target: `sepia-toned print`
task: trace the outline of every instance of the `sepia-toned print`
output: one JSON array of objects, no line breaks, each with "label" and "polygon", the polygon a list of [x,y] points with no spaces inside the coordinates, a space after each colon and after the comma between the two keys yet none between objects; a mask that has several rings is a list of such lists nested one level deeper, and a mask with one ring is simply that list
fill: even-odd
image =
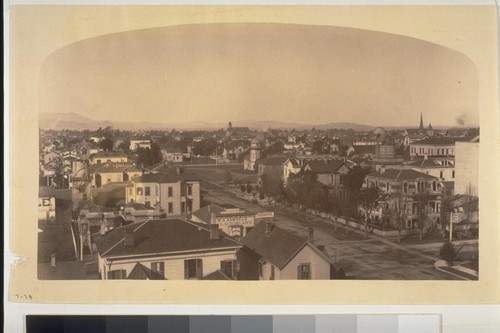
[{"label": "sepia-toned print", "polygon": [[[483,244],[492,244],[489,236],[484,241],[480,195],[480,145],[483,140],[483,107],[488,104],[483,85],[485,65],[480,51],[460,44],[453,26],[445,33],[402,27],[389,29],[383,21],[372,24],[339,24],[324,18],[315,22],[301,19],[273,20],[267,15],[234,19],[244,8],[223,14],[210,6],[190,15],[191,7],[158,7],[162,12],[179,14],[172,22],[151,13],[151,23],[131,24],[119,22],[115,30],[94,18],[95,28],[83,33],[68,20],[67,32],[48,44],[37,63],[36,80],[29,85],[36,91],[38,141],[38,151],[38,231],[36,242],[36,280],[41,281],[74,281],[113,284],[119,280],[144,281],[155,288],[182,280],[192,280],[192,285],[224,281],[228,284],[271,281],[318,280],[332,284],[361,281],[411,281],[476,283],[483,280]],[[145,18],[132,10],[122,15],[134,22]],[[411,16],[408,9],[392,8],[387,12]],[[265,13],[267,7],[245,9]],[[338,7],[337,11],[349,13],[347,7]],[[335,17],[332,6],[326,8]]]}]

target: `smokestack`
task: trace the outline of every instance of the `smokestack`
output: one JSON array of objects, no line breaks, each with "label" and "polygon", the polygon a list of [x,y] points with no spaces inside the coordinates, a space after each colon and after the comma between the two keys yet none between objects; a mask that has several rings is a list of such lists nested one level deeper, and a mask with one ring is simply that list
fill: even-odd
[{"label": "smokestack", "polygon": [[219,231],[218,224],[210,224],[210,240],[215,240],[219,239],[220,235]]},{"label": "smokestack", "polygon": [[308,240],[310,243],[314,243],[314,229],[313,227],[309,227],[308,230]]},{"label": "smokestack", "polygon": [[51,256],[51,267],[55,267],[56,265],[56,253],[52,253]]},{"label": "smokestack", "polygon": [[273,221],[269,220],[265,222],[265,234],[266,238],[269,238],[271,236],[272,232],[272,222]]},{"label": "smokestack", "polygon": [[132,229],[125,229],[124,232],[124,247],[127,248],[134,248],[135,244],[134,235],[134,230]]}]

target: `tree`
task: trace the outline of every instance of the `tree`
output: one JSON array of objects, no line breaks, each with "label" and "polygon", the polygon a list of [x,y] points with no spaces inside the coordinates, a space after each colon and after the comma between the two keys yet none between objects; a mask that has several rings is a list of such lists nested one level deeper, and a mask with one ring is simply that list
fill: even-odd
[{"label": "tree", "polygon": [[430,209],[429,202],[433,197],[427,193],[423,192],[419,192],[414,195],[413,199],[417,204],[416,209],[419,233],[419,241],[422,241],[423,237],[423,231],[426,225],[426,222],[429,216]]},{"label": "tree", "polygon": [[112,151],[113,149],[114,142],[112,138],[110,137],[108,137],[104,139],[99,144],[101,148],[105,151]]},{"label": "tree", "polygon": [[368,187],[360,190],[358,197],[358,204],[362,207],[364,214],[364,218],[362,218],[365,229],[366,235],[367,237],[369,233],[368,223],[370,219],[370,215],[371,211],[375,208],[378,202],[379,194],[379,189],[376,187]]},{"label": "tree", "polygon": [[141,166],[146,167],[156,164],[162,161],[162,157],[161,150],[158,144],[157,144],[153,142],[151,144],[151,148],[138,148],[137,152],[138,154],[137,165]]},{"label": "tree", "polygon": [[364,182],[366,175],[371,171],[367,168],[364,168],[360,166],[354,166],[344,177],[344,185],[347,191],[351,193],[357,194],[360,190]]},{"label": "tree", "polygon": [[247,192],[248,194],[252,193],[253,187],[252,189],[252,185],[248,184],[246,187]]},{"label": "tree", "polygon": [[397,242],[400,243],[401,241],[401,234],[402,226],[404,219],[406,215],[406,198],[402,193],[398,193],[393,195],[390,201],[389,211],[388,213],[391,218],[395,221],[396,227],[398,231],[398,235]]}]

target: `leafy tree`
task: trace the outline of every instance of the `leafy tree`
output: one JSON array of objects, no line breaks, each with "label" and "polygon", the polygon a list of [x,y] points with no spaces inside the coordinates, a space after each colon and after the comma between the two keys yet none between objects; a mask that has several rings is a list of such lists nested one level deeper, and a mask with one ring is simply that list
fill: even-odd
[{"label": "leafy tree", "polygon": [[364,182],[366,176],[370,171],[370,169],[359,166],[353,166],[350,170],[344,177],[344,185],[347,191],[356,195],[360,190]]},{"label": "leafy tree", "polygon": [[193,149],[193,155],[209,156],[214,155],[214,154],[217,149],[218,144],[217,143],[214,139],[206,139],[195,143]]},{"label": "leafy tree", "polygon": [[358,197],[358,204],[362,207],[364,214],[363,223],[365,227],[366,237],[369,233],[368,223],[371,210],[375,208],[377,204],[379,196],[379,189],[376,187],[367,187],[369,188],[364,188],[360,190]]},{"label": "leafy tree", "polygon": [[248,184],[246,188],[248,194],[252,193],[253,187],[252,189],[252,185]]},{"label": "leafy tree", "polygon": [[241,184],[240,187],[241,192],[245,192],[246,190],[246,188],[244,184]]},{"label": "leafy tree", "polygon": [[113,150],[114,140],[109,137],[104,139],[99,143],[100,147],[105,151],[111,151]]},{"label": "leafy tree", "polygon": [[160,148],[157,143],[152,142],[151,144],[151,148],[141,148],[137,149],[138,155],[137,165],[147,167],[158,163],[162,161],[161,149]]},{"label": "leafy tree", "polygon": [[425,223],[429,216],[430,209],[429,202],[433,197],[427,193],[423,192],[424,193],[417,193],[413,196],[413,200],[417,203],[417,209],[416,213],[418,220],[419,237],[419,241],[422,241],[423,237],[423,231],[425,227]]},{"label": "leafy tree", "polygon": [[406,215],[405,206],[406,199],[404,195],[398,193],[398,194],[393,195],[390,201],[389,211],[388,213],[390,217],[394,220],[398,231],[398,235],[397,242],[400,243],[401,241],[401,234],[402,226],[404,219]]}]

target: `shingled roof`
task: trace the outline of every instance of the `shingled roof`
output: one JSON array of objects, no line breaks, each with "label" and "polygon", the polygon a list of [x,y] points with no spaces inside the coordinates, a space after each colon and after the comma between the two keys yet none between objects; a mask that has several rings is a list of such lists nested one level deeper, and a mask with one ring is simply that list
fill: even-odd
[{"label": "shingled roof", "polygon": [[297,253],[305,246],[309,245],[328,261],[331,261],[324,254],[313,245],[307,241],[307,239],[280,228],[275,225],[272,226],[271,234],[266,237],[266,221],[260,221],[242,240],[243,245],[254,251],[261,256],[263,260],[269,262],[280,269],[280,270],[284,268],[290,260],[294,258]]},{"label": "shingled roof", "polygon": [[424,144],[429,145],[453,145],[457,139],[452,137],[430,137],[419,141],[412,143],[412,145],[420,145]]},{"label": "shingled roof", "polygon": [[137,263],[132,270],[127,278],[127,279],[136,280],[147,280],[145,279],[154,280],[166,280],[166,278],[160,276],[158,273],[154,272],[150,269],[140,263]]},{"label": "shingled roof", "polygon": [[376,178],[400,181],[407,180],[413,180],[425,178],[426,179],[438,179],[437,177],[431,176],[427,174],[416,171],[412,169],[387,169],[384,173],[374,172],[367,175],[368,176]]},{"label": "shingled roof", "polygon": [[[210,239],[210,235],[209,226],[204,224],[191,222],[179,219],[162,219],[158,220],[150,220],[145,222],[133,224],[117,228],[104,235],[94,234],[95,242],[99,253],[103,258],[116,257],[123,257],[141,255],[152,255],[207,250],[240,248],[241,244],[219,230],[220,237],[217,239]],[[134,239],[134,246],[126,247],[124,243],[126,231],[132,231]]]},{"label": "shingled roof", "polygon": [[330,160],[326,161],[322,160],[315,160],[307,162],[306,167],[308,166],[311,171],[315,173],[334,173],[338,171],[345,163],[341,160]]}]

